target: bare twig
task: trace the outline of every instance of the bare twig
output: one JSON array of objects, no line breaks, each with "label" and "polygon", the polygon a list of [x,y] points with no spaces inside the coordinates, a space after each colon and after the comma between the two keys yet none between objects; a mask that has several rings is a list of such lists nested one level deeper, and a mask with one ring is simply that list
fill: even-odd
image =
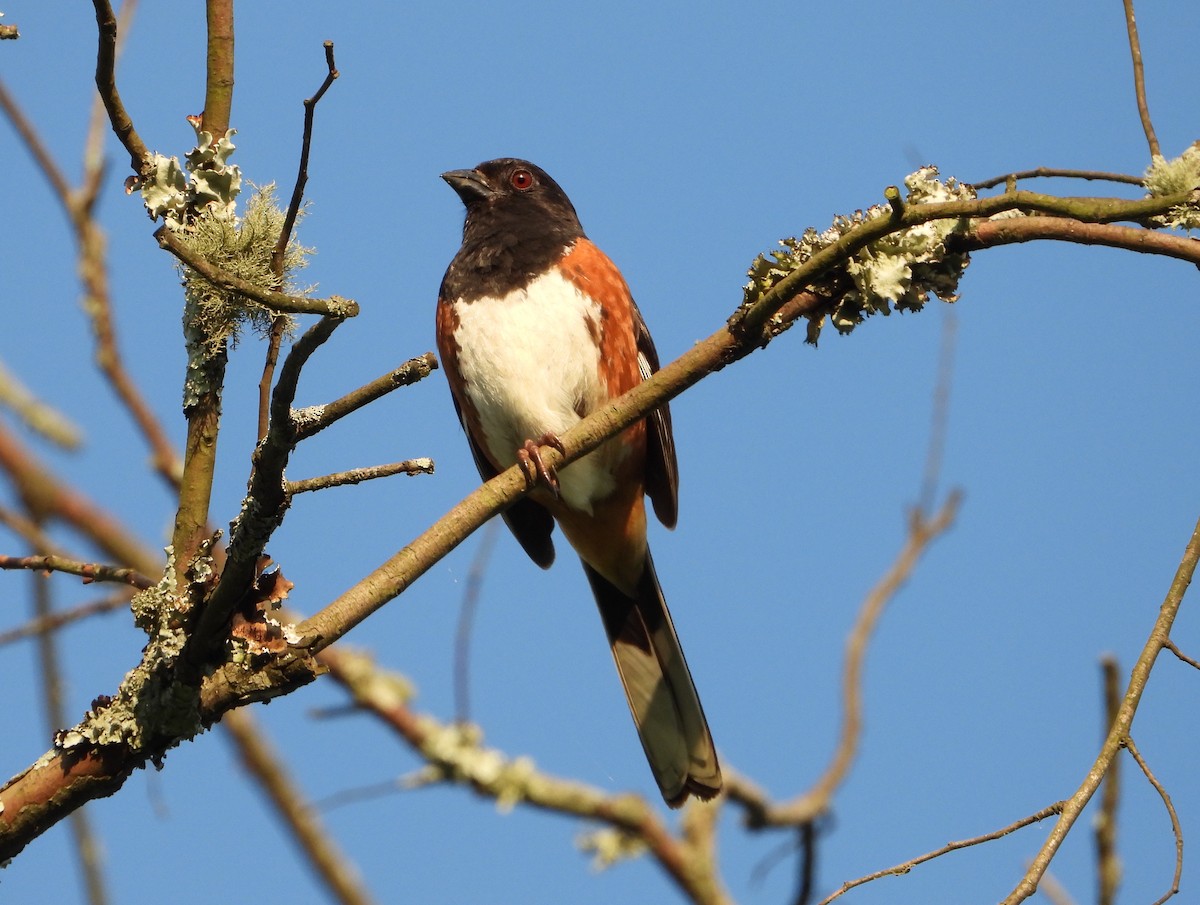
[{"label": "bare twig", "polygon": [[98,28],[98,42],[96,82],[100,96],[108,113],[109,120],[115,133],[131,156],[131,167],[135,173],[140,174],[150,160],[150,152],[136,131],[131,119],[122,102],[116,85],[115,74],[118,34],[118,22],[109,0],[93,0]]},{"label": "bare twig", "polygon": [[796,826],[811,821],[827,810],[834,794],[845,778],[856,754],[862,725],[862,671],[869,639],[885,607],[911,575],[917,563],[933,541],[952,526],[962,497],[957,493],[952,493],[935,517],[927,519],[917,510],[912,511],[908,537],[904,547],[889,570],[865,598],[847,643],[842,682],[844,716],[837,747],[826,770],[809,791],[790,802],[775,804],[744,781],[727,782],[727,796],[745,809],[747,825],[753,828]]},{"label": "bare twig", "polygon": [[1161,150],[1151,120],[1146,97],[1143,60],[1137,30],[1133,0],[1123,0],[1126,24],[1132,60],[1136,100],[1139,114],[1148,144],[1151,157],[1161,157]]},{"label": "bare twig", "polygon": [[1164,647],[1173,653],[1180,660],[1196,669],[1200,669],[1200,662],[1184,654],[1181,649],[1169,638],[1164,641]]},{"label": "bare twig", "polygon": [[[83,182],[78,190],[73,190],[32,126],[0,84],[0,102],[14,123],[60,202],[75,235],[79,259],[79,271],[84,290],[83,310],[91,321],[96,343],[95,357],[97,365],[132,418],[152,451],[154,467],[173,489],[178,489],[181,466],[178,455],[159,421],[125,367],[116,338],[105,258],[106,237],[92,213],[101,186],[104,169],[102,142],[104,117],[102,99],[98,97],[85,145]],[[121,50],[122,36],[129,25],[137,5],[136,0],[128,0],[122,5],[119,19],[115,25],[116,45],[113,49],[114,63]]]},{"label": "bare twig", "polygon": [[275,311],[298,314],[313,314],[341,318],[357,316],[360,308],[355,301],[335,296],[325,299],[296,296],[265,289],[226,271],[195,253],[176,237],[167,227],[163,226],[154,232],[154,237],[162,248],[166,249],[206,280],[216,286],[233,291],[252,299]]},{"label": "bare twig", "polygon": [[495,544],[500,534],[498,520],[493,520],[485,527],[479,546],[473,559],[465,583],[455,637],[454,654],[454,695],[456,722],[463,723],[470,721],[470,640],[483,583]]},{"label": "bare twig", "polygon": [[334,43],[326,40],[323,44],[328,74],[315,94],[303,102],[305,111],[301,152],[298,173],[281,232],[272,257],[272,268],[277,274],[281,272],[282,264],[303,199],[304,190],[308,179],[308,166],[312,139],[315,108],[325,93],[339,76],[334,59]]},{"label": "bare twig", "polygon": [[942,337],[932,407],[930,432],[925,466],[916,510],[924,514],[932,511],[933,503],[936,498],[940,476],[949,420],[949,403],[954,371],[954,356],[956,344],[957,321],[952,309],[947,309],[942,316]]},{"label": "bare twig", "polygon": [[[89,905],[105,905],[108,900],[102,865],[101,852],[92,829],[87,808],[80,808],[71,815],[70,828],[83,875],[86,894]],[[43,632],[36,637],[44,695],[44,707],[47,726],[51,733],[56,732],[67,724],[62,692],[62,674],[56,638],[53,633]],[[35,580],[32,584],[35,621],[50,620],[54,615],[49,583]]]},{"label": "bare twig", "polygon": [[1076,905],[1075,900],[1063,885],[1048,871],[1043,877],[1039,887],[1039,892],[1047,898],[1051,905]]},{"label": "bare twig", "polygon": [[359,468],[312,478],[288,481],[286,491],[289,496],[297,494],[364,482],[370,480],[402,474],[413,475],[434,473],[434,460],[427,458],[416,458],[395,463]]},{"label": "bare twig", "polygon": [[45,617],[36,618],[20,626],[0,633],[0,647],[26,638],[54,632],[73,623],[93,616],[111,612],[129,606],[129,592],[103,599],[68,610],[58,610]]},{"label": "bare twig", "polygon": [[341,419],[398,388],[411,385],[425,378],[437,368],[437,359],[431,351],[412,359],[390,372],[330,403],[305,409],[296,413],[297,423],[297,441],[307,439]]},{"label": "bare twig", "polygon": [[1145,182],[1141,176],[1108,172],[1072,169],[1040,167],[1031,169],[1003,174],[971,184],[971,187],[978,191],[1028,178],[1073,178],[1085,180],[1107,181],[1138,186],[1142,186]]},{"label": "bare twig", "polygon": [[1125,747],[1133,757],[1145,776],[1160,796],[1168,813],[1174,837],[1176,853],[1174,873],[1171,887],[1165,894],[1155,901],[1152,905],[1161,905],[1179,892],[1183,863],[1183,847],[1184,843],[1181,825],[1169,794],[1155,776],[1142,756],[1132,738],[1127,736],[1124,742]]},{"label": "bare twig", "polygon": [[221,723],[237,749],[240,758],[253,780],[269,799],[279,818],[329,891],[334,900],[345,905],[369,905],[373,900],[363,885],[354,866],[330,836],[313,806],[307,800],[290,775],[279,755],[269,743],[248,708],[229,713]]},{"label": "bare twig", "polygon": [[67,450],[77,450],[82,442],[82,434],[78,427],[58,410],[35,395],[0,360],[0,407],[8,410],[29,429],[53,444]]},{"label": "bare twig", "polygon": [[85,584],[96,582],[115,582],[127,584],[140,589],[144,589],[154,586],[155,581],[131,569],[92,563],[79,562],[52,555],[26,556],[24,557],[0,556],[0,570],[26,570],[46,572],[59,572],[80,576]]},{"label": "bare twig", "polygon": [[1200,240],[1141,228],[1109,224],[1085,223],[1065,218],[1032,216],[1021,218],[993,220],[976,223],[968,235],[954,238],[955,245],[966,251],[1037,240],[1055,240],[1090,245],[1098,245],[1171,257],[1200,266]]},{"label": "bare twig", "polygon": [[1001,829],[968,839],[948,843],[939,848],[889,868],[846,882],[837,890],[822,900],[818,905],[826,905],[852,889],[885,876],[899,876],[907,873],[917,866],[953,851],[988,842],[1001,838],[1023,828],[1060,813],[1066,802],[1057,802],[1048,807],[1012,823]]},{"label": "bare twig", "polygon": [[119,565],[133,568],[144,574],[154,574],[161,566],[161,556],[146,547],[121,524],[77,489],[64,484],[30,453],[4,426],[0,423],[0,469],[7,472],[27,508],[39,518],[48,517],[69,524]]},{"label": "bare twig", "polygon": [[[271,269],[281,286],[285,256],[301,206],[308,175],[308,162],[310,153],[314,114],[316,105],[338,75],[334,62],[333,43],[327,40],[324,45],[328,74],[315,95],[303,101],[305,112],[301,153],[298,173],[283,225],[272,256]],[[263,439],[267,432],[270,389],[286,322],[283,318],[277,317],[272,324],[262,376],[259,385],[259,441]]]},{"label": "bare twig", "polygon": [[71,194],[71,188],[66,178],[29,119],[0,79],[0,106],[54,191],[55,195],[61,199],[68,199]]},{"label": "bare twig", "polygon": [[1022,879],[1003,901],[1003,905],[1015,905],[1035,893],[1039,880],[1092,796],[1112,761],[1129,735],[1134,716],[1157,657],[1167,639],[1200,558],[1200,521],[1197,521],[1150,634],[1133,668],[1116,717],[1098,754],[1077,791],[1064,802],[1058,821]]},{"label": "bare twig", "polygon": [[[1117,834],[1117,811],[1120,794],[1120,757],[1113,759],[1103,780],[1100,810],[1093,823],[1098,877],[1097,905],[1113,905],[1121,879],[1122,869],[1116,846]],[[1101,660],[1103,679],[1104,725],[1106,733],[1116,719],[1120,703],[1119,671],[1115,657],[1108,655]]]}]

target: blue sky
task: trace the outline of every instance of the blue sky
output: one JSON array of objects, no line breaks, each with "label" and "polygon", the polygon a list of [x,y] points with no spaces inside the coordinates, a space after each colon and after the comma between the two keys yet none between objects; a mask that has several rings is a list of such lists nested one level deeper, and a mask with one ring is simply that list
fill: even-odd
[{"label": "blue sky", "polygon": [[[307,368],[297,403],[324,402],[433,347],[433,309],[439,280],[459,241],[462,207],[437,174],[506,154],[540,163],[572,196],[588,234],[622,266],[666,361],[717,329],[736,305],[749,261],[780,238],[881,200],[883,189],[926,162],[966,182],[1040,165],[1141,173],[1149,157],[1135,107],[1121,3],[632,4],[243,3],[237,15],[236,161],[249,181],[292,187],[305,99],[324,77],[321,41],[333,39],[342,76],[319,107],[302,241],[318,250],[305,277],[363,306]],[[819,848],[822,891],[954,840],[996,829],[1074,792],[1101,739],[1098,657],[1112,651],[1127,671],[1145,640],[1200,509],[1195,385],[1200,320],[1191,265],[1100,249],[1042,243],[976,254],[955,307],[957,344],[942,486],[964,489],[961,516],[885,614],[868,658],[864,743]],[[682,485],[679,529],[651,533],[656,562],[724,761],[783,798],[803,791],[822,771],[836,738],[842,646],[861,599],[898,552],[923,469],[946,305],[872,321],[844,340],[828,330],[816,350],[796,330],[673,403]],[[472,711],[494,746],[607,789],[654,793],[581,572],[566,553],[544,574],[503,536],[487,574],[472,644]],[[572,845],[581,824],[520,810],[507,816],[462,790],[421,790],[340,807],[324,817],[380,902],[672,902],[678,894],[644,859],[596,875]],[[86,430],[83,453],[46,455],[154,545],[164,544],[173,512],[125,415],[95,379],[68,234],[48,189],[4,124],[4,323],[0,360]],[[267,897],[317,901],[321,895],[217,730],[171,753],[161,774],[136,774],[118,795],[89,807],[104,844],[113,901],[206,902]],[[398,478],[299,498],[269,550],[296,586],[290,602],[310,613],[384,560],[478,483],[441,375],[437,373],[304,444],[288,472],[294,478],[426,454],[437,461],[436,477]],[[126,157],[110,139],[111,173],[102,204],[121,342],[131,368],[178,442],[182,367],[177,279],[138,203],[121,192]],[[0,7],[23,37],[0,48],[0,71],[69,173],[76,174],[92,89],[95,20],[86,4],[13,3]],[[167,155],[187,152],[203,97],[203,5],[143,2],[118,74],[125,101],[147,145]],[[256,712],[313,799],[413,771],[416,761],[369,717],[314,718],[345,697],[328,681]],[[348,638],[419,685],[419,707],[451,717],[453,633],[477,535]],[[1195,672],[1167,656],[1156,668],[1132,732],[1190,830],[1200,821]],[[1187,0],[1140,7],[1150,109],[1168,157],[1192,143],[1200,90],[1194,71],[1200,7]],[[862,888],[846,902],[996,901],[1009,891],[1049,830],[1048,824]],[[1175,853],[1162,803],[1126,761],[1119,835],[1128,901],[1151,901],[1168,888]],[[79,714],[135,663],[144,638],[118,613],[63,633],[70,713]],[[218,523],[235,517],[247,474],[261,347],[249,338],[232,354],[213,514]],[[784,839],[747,834],[731,808],[720,826],[722,875],[738,901],[779,903],[793,892],[792,861],[753,876]],[[7,688],[2,772],[9,776],[44,752],[49,737],[32,700],[33,646],[0,649],[0,687]],[[5,901],[82,901],[64,825],[36,841],[0,878]],[[1080,902],[1094,899],[1091,836],[1085,818],[1052,868]],[[23,621],[27,576],[6,575],[0,628]],[[1200,655],[1200,624],[1188,600],[1173,635],[1186,652]],[[61,582],[60,606],[92,600],[96,590]],[[1077,194],[1111,190],[1103,184],[1044,183],[1039,189]]]}]

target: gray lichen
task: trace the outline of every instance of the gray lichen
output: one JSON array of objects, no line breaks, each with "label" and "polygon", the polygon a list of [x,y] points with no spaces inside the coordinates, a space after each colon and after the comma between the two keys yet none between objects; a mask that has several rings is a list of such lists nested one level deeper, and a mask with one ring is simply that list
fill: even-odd
[{"label": "gray lichen", "polygon": [[[949,302],[957,300],[957,285],[969,261],[966,253],[947,250],[946,241],[951,234],[965,232],[968,225],[966,219],[946,219],[930,221],[889,234],[857,251],[845,264],[824,275],[820,281],[805,287],[832,302],[831,323],[844,335],[870,315],[921,309],[932,295]],[[750,280],[744,288],[744,307],[753,304],[776,284],[810,259],[818,251],[837,243],[847,232],[865,222],[893,215],[889,205],[876,205],[847,216],[837,215],[831,227],[821,232],[809,227],[802,236],[782,239],[779,250],[757,256],[748,272]],[[975,191],[951,178],[942,181],[935,166],[925,166],[905,179],[907,205],[973,199]],[[808,341],[815,342],[820,332],[821,321],[810,322]]]},{"label": "gray lichen", "polygon": [[[1154,157],[1150,166],[1146,171],[1144,179],[1146,189],[1151,197],[1166,196],[1189,191],[1200,193],[1200,147],[1194,144],[1187,149],[1177,158],[1167,160],[1160,156]],[[1165,215],[1154,220],[1159,225],[1187,230],[1200,229],[1200,202],[1195,197],[1191,203],[1177,206]]]}]

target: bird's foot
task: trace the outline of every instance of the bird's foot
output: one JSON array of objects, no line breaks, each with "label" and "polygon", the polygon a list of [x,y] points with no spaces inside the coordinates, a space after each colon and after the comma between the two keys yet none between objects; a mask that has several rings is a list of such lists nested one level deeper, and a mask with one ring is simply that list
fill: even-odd
[{"label": "bird's foot", "polygon": [[524,472],[529,489],[535,488],[539,482],[545,485],[557,499],[560,495],[559,481],[555,469],[547,465],[542,458],[540,450],[541,446],[549,446],[561,453],[566,453],[561,441],[555,434],[548,432],[536,440],[528,439],[517,452],[518,463]]}]

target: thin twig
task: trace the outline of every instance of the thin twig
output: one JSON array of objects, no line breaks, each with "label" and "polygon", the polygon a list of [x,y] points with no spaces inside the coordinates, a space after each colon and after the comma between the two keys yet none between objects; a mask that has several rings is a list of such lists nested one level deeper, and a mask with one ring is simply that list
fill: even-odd
[{"label": "thin twig", "polygon": [[499,520],[492,520],[485,528],[478,548],[473,558],[466,578],[455,636],[454,653],[454,695],[456,721],[460,723],[470,722],[470,643],[476,610],[480,599],[483,582],[496,542],[500,535]]},{"label": "thin twig", "polygon": [[439,365],[432,351],[421,356],[410,360],[399,367],[361,387],[329,403],[304,409],[295,413],[297,421],[297,441],[307,439],[341,419],[398,388],[414,384],[428,376]]},{"label": "thin twig", "polygon": [[1173,653],[1180,660],[1196,669],[1200,669],[1200,662],[1184,654],[1174,641],[1168,638],[1164,642],[1164,647]]},{"label": "thin twig", "polygon": [[1155,901],[1152,905],[1161,905],[1179,892],[1183,863],[1183,849],[1184,843],[1181,825],[1170,796],[1149,768],[1131,737],[1127,736],[1124,741],[1125,747],[1133,757],[1148,780],[1160,796],[1168,813],[1174,837],[1176,853],[1174,873],[1171,887],[1165,894]]},{"label": "thin twig", "polygon": [[100,96],[108,113],[109,120],[115,133],[131,156],[131,168],[139,175],[150,160],[150,152],[136,131],[129,115],[122,102],[116,85],[115,76],[118,36],[118,21],[108,0],[93,0],[98,28],[98,42],[96,82]]},{"label": "thin twig", "polygon": [[1123,0],[1124,10],[1133,68],[1134,83],[1137,107],[1152,158],[1162,157],[1160,147],[1151,119],[1146,97],[1143,60],[1137,30],[1133,0]]},{"label": "thin twig", "polygon": [[[1120,795],[1120,770],[1121,758],[1113,759],[1103,780],[1100,810],[1093,823],[1098,881],[1097,905],[1113,905],[1121,878],[1122,868],[1116,846],[1117,834],[1117,812]],[[1120,703],[1119,671],[1116,658],[1109,654],[1102,659],[1104,722],[1105,735],[1116,719]]]},{"label": "thin twig", "polygon": [[70,198],[72,190],[66,178],[29,119],[0,79],[0,106],[52,188],[55,195],[65,201]]},{"label": "thin twig", "polygon": [[278,276],[282,271],[282,264],[302,202],[307,180],[315,111],[317,104],[339,75],[334,59],[334,45],[331,40],[323,43],[328,74],[315,94],[302,102],[305,110],[299,168],[283,226],[272,257],[272,269]]},{"label": "thin twig", "polygon": [[[316,94],[303,102],[305,112],[299,170],[282,228],[271,258],[271,269],[276,278],[278,286],[282,286],[283,270],[286,253],[301,206],[308,175],[307,171],[311,145],[314,114],[316,105],[338,75],[334,62],[333,43],[327,40],[324,44],[328,74]],[[277,317],[272,322],[262,376],[259,385],[259,441],[266,437],[269,418],[268,410],[271,386],[286,323],[285,318]]]},{"label": "thin twig", "polygon": [[0,423],[0,470],[7,471],[27,508],[39,518],[46,516],[68,524],[98,547],[110,559],[121,565],[136,569],[143,574],[155,573],[161,566],[161,556],[145,546],[109,513],[94,503],[79,490],[64,483],[53,474]]},{"label": "thin twig", "polygon": [[961,494],[954,492],[934,517],[927,519],[917,509],[912,512],[908,537],[902,550],[889,570],[864,600],[847,642],[842,681],[843,720],[836,749],[825,771],[810,790],[792,801],[779,804],[772,802],[748,784],[736,781],[727,783],[727,796],[745,808],[747,825],[752,828],[795,826],[811,821],[827,810],[834,794],[845,778],[856,754],[862,726],[862,675],[868,642],[885,607],[909,578],[920,559],[934,541],[951,527],[957,515]]},{"label": "thin twig", "polygon": [[954,851],[1002,838],[1018,830],[1060,813],[1065,803],[1060,801],[1053,804],[998,830],[968,839],[948,843],[939,848],[889,868],[846,882],[837,890],[822,900],[818,905],[826,905],[852,889],[885,876],[897,876],[909,873],[914,867]]},{"label": "thin twig", "polygon": [[[83,874],[86,894],[89,905],[105,905],[108,900],[102,865],[101,850],[91,826],[87,808],[81,808],[71,815],[70,830]],[[53,633],[43,632],[36,637],[44,698],[44,708],[47,727],[52,734],[67,725],[62,689],[62,675],[57,640]],[[49,583],[35,580],[32,584],[35,621],[42,621],[54,618],[53,605]]]},{"label": "thin twig", "polygon": [[248,709],[243,708],[227,714],[221,724],[236,747],[239,756],[254,782],[268,798],[285,827],[336,901],[348,905],[369,905],[373,900],[359,878],[358,873],[347,855],[340,850],[323,825],[317,811],[308,801],[289,773],[280,756],[269,743]]},{"label": "thin twig", "polygon": [[433,459],[425,458],[416,458],[395,463],[359,468],[317,477],[287,482],[286,491],[288,495],[293,495],[347,485],[361,483],[365,481],[401,474],[414,475],[435,473]]},{"label": "thin twig", "polygon": [[937,495],[949,422],[950,394],[953,383],[957,322],[952,309],[946,309],[942,316],[942,336],[933,399],[930,430],[926,459],[917,506],[917,510],[922,513],[930,512]]},{"label": "thin twig", "polygon": [[1039,892],[1047,898],[1051,905],[1077,905],[1074,899],[1060,881],[1051,873],[1047,871],[1039,885]]},{"label": "thin twig", "polygon": [[110,582],[127,584],[139,589],[145,589],[154,586],[156,582],[132,569],[68,560],[58,556],[44,555],[21,557],[0,555],[0,570],[25,570],[47,572],[58,572],[80,576],[85,584],[96,582]]},{"label": "thin twig", "polygon": [[354,317],[360,312],[357,302],[337,296],[332,296],[326,299],[295,296],[263,288],[227,272],[194,252],[176,237],[167,226],[162,226],[153,234],[160,246],[170,252],[210,283],[218,287],[233,291],[252,299],[275,311],[297,314],[313,314],[341,318]]},{"label": "thin twig", "polygon": [[1019,883],[1003,901],[1003,905],[1014,905],[1025,900],[1035,892],[1039,880],[1091,798],[1111,762],[1116,756],[1129,734],[1136,711],[1157,657],[1169,635],[1200,558],[1200,519],[1194,528],[1150,634],[1132,670],[1117,716],[1109,730],[1102,747],[1076,792],[1065,802],[1058,821]]},{"label": "thin twig", "polygon": [[1003,174],[970,184],[972,188],[978,191],[1028,178],[1073,178],[1085,180],[1105,181],[1140,186],[1144,184],[1143,178],[1135,175],[1098,171],[1061,168],[1040,167],[1031,169]]},{"label": "thin twig", "polygon": [[82,432],[70,419],[51,405],[39,398],[23,384],[21,380],[0,361],[0,407],[8,410],[29,429],[54,445],[67,450],[77,450],[82,442]]},{"label": "thin twig", "polygon": [[73,623],[93,616],[112,612],[128,606],[129,600],[129,592],[96,601],[67,610],[58,610],[45,617],[36,618],[14,628],[0,633],[0,647],[27,638],[54,632]]},{"label": "thin twig", "polygon": [[[0,102],[14,123],[60,202],[75,235],[79,259],[78,269],[84,290],[83,310],[91,321],[96,343],[95,358],[97,365],[132,418],[152,451],[154,468],[174,490],[178,490],[181,465],[178,455],[161,424],[125,367],[116,339],[105,257],[107,238],[92,214],[101,186],[104,169],[102,146],[104,108],[101,97],[97,96],[85,144],[83,181],[79,190],[72,189],[30,123],[0,84]],[[127,0],[122,6],[116,26],[116,44],[113,51],[114,63],[121,51],[124,37],[137,6],[136,0]]]}]

